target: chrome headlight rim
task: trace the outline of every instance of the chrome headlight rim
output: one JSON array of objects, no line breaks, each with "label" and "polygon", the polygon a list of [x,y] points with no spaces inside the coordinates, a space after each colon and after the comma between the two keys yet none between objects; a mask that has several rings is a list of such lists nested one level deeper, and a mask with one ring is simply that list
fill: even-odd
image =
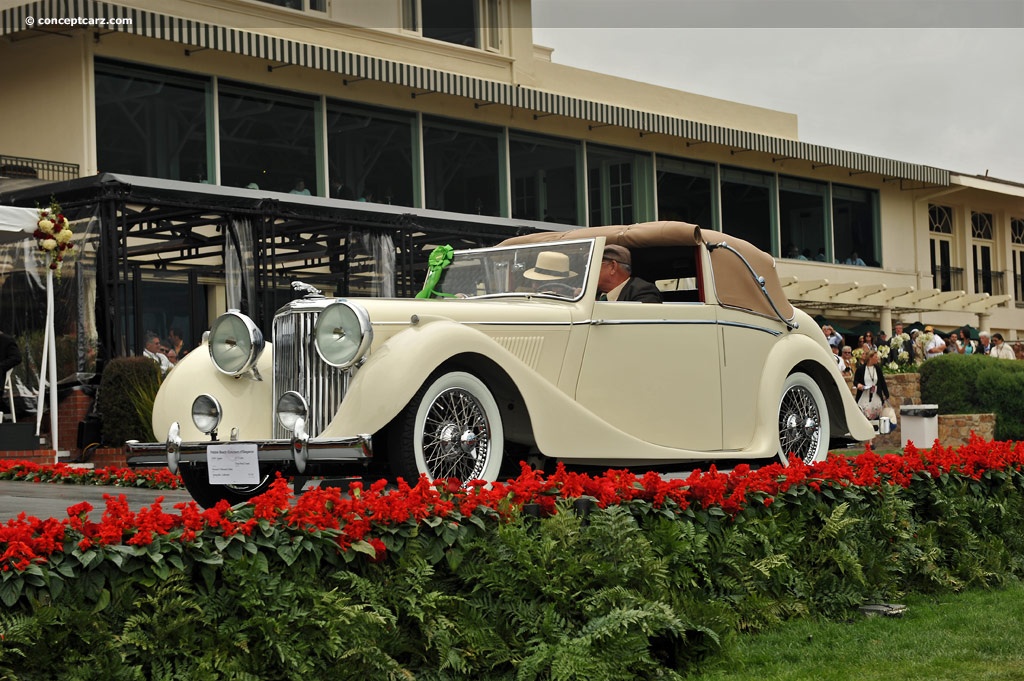
[{"label": "chrome headlight rim", "polygon": [[[221,373],[231,376],[236,377],[251,371],[255,366],[265,346],[265,341],[262,333],[253,320],[238,310],[232,309],[219,316],[214,322],[208,332],[208,346],[212,362]],[[228,366],[222,366],[217,354],[222,345],[230,345],[244,353],[241,363],[236,362]],[[232,330],[224,325],[235,321],[239,322],[244,330],[244,337],[233,337]]]},{"label": "chrome headlight rim", "polygon": [[295,391],[287,391],[280,397],[276,406],[275,413],[279,423],[284,429],[290,432],[294,432],[297,424],[300,420],[304,422],[308,417],[309,409],[308,404],[303,396]]},{"label": "chrome headlight rim", "polygon": [[[373,332],[369,314],[363,306],[347,300],[339,300],[328,305],[320,312],[314,330],[314,345],[319,356],[328,365],[345,370],[357,365],[368,353],[373,337]],[[328,324],[336,324],[347,321],[350,326],[358,325],[359,343],[352,343],[355,347],[354,351],[347,351],[341,356],[331,352],[329,348],[323,347],[322,342],[329,338],[337,338],[338,327],[331,331],[326,328]],[[352,317],[346,320],[336,320],[337,315],[348,315],[350,312]]]},{"label": "chrome headlight rim", "polygon": [[191,410],[192,420],[197,429],[207,435],[211,435],[216,432],[223,417],[223,410],[218,400],[211,395],[205,393],[196,397],[192,404]]}]

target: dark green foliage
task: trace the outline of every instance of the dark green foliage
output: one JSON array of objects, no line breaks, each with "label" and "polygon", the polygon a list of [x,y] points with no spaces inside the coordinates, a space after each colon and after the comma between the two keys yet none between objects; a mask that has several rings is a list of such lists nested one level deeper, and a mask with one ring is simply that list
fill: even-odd
[{"label": "dark green foliage", "polygon": [[263,520],[245,534],[205,535],[190,544],[169,540],[159,545],[91,547],[52,556],[45,569],[34,565],[21,574],[3,573],[4,610],[0,615],[0,678],[121,679],[414,679],[426,681],[514,681],[678,679],[719,653],[738,632],[761,630],[798,616],[846,619],[863,603],[896,601],[909,592],[939,592],[1001,585],[1024,574],[1024,475],[1014,470],[989,470],[979,475],[915,473],[907,485],[859,487],[814,479],[771,497],[754,491],[738,515],[729,516],[718,507],[681,509],[638,501],[592,509],[582,518],[567,501],[550,517],[476,515],[456,521],[433,518],[394,528],[383,562],[372,562],[368,553],[338,554],[334,534],[283,529]]},{"label": "dark green foliage", "polygon": [[1023,363],[999,360],[996,366],[986,366],[977,374],[976,385],[978,403],[982,410],[996,413],[996,422],[995,437],[1002,440],[1024,440],[1024,368]]},{"label": "dark green foliage", "polygon": [[102,376],[98,404],[98,409],[103,425],[102,431],[105,443],[116,446],[123,445],[126,440],[133,439],[151,442],[156,439],[152,429],[151,419],[153,402],[160,385],[161,377],[158,365],[147,357],[114,358],[105,368]]},{"label": "dark green foliage", "polygon": [[996,413],[995,440],[1015,440],[1024,439],[1024,363],[977,355],[945,355],[926,362],[920,368],[922,402],[938,405],[941,414],[972,413]]}]

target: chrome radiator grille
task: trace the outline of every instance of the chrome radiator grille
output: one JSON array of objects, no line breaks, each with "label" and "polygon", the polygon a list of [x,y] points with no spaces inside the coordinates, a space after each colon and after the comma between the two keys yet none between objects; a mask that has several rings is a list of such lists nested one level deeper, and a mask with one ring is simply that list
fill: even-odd
[{"label": "chrome radiator grille", "polygon": [[[346,371],[328,365],[320,357],[314,345],[314,329],[321,307],[304,307],[300,309],[291,308],[279,311],[275,317],[273,327],[274,373],[273,380],[274,406],[286,391],[295,391],[305,398],[309,407],[309,418],[307,424],[307,433],[312,437],[319,435],[333,419],[347,390],[352,370]],[[275,417],[273,427],[274,438],[291,438],[291,433],[283,429]]]}]

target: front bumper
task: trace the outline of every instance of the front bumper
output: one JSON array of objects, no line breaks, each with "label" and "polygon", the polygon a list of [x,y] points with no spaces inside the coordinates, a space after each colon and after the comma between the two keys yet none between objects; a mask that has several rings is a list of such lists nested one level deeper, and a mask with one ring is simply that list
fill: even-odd
[{"label": "front bumper", "polygon": [[207,448],[211,445],[236,444],[256,444],[258,462],[279,465],[293,464],[300,474],[305,472],[308,464],[313,463],[320,469],[370,462],[373,456],[371,435],[363,434],[350,437],[320,439],[296,436],[291,439],[211,441],[184,442],[180,439],[178,423],[173,423],[169,431],[167,441],[163,443],[144,443],[130,440],[125,444],[129,454],[127,462],[130,467],[150,467],[166,465],[172,473],[177,473],[181,463],[207,463]]}]

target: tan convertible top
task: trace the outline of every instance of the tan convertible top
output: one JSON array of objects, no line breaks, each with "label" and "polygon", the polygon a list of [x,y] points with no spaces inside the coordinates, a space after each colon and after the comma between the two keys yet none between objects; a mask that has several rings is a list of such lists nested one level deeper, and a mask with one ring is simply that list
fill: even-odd
[{"label": "tan convertible top", "polygon": [[695,246],[702,243],[702,231],[698,226],[682,222],[661,221],[626,225],[616,225],[574,229],[563,231],[540,232],[511,238],[501,242],[500,246],[533,244],[556,241],[606,237],[606,244],[616,244],[631,248],[644,248],[662,246]]},{"label": "tan convertible top", "polygon": [[[605,237],[607,244],[618,244],[631,249],[670,246],[696,246],[705,243],[709,248],[716,292],[720,303],[774,317],[775,312],[744,262],[744,258],[757,275],[764,278],[765,288],[783,318],[789,320],[794,316],[794,308],[783,293],[773,257],[744,240],[683,222],[660,221],[627,225],[606,226],[536,233],[514,237],[501,242],[502,246],[535,244],[559,241]],[[742,259],[725,248],[715,247],[723,242],[743,256]]]}]

